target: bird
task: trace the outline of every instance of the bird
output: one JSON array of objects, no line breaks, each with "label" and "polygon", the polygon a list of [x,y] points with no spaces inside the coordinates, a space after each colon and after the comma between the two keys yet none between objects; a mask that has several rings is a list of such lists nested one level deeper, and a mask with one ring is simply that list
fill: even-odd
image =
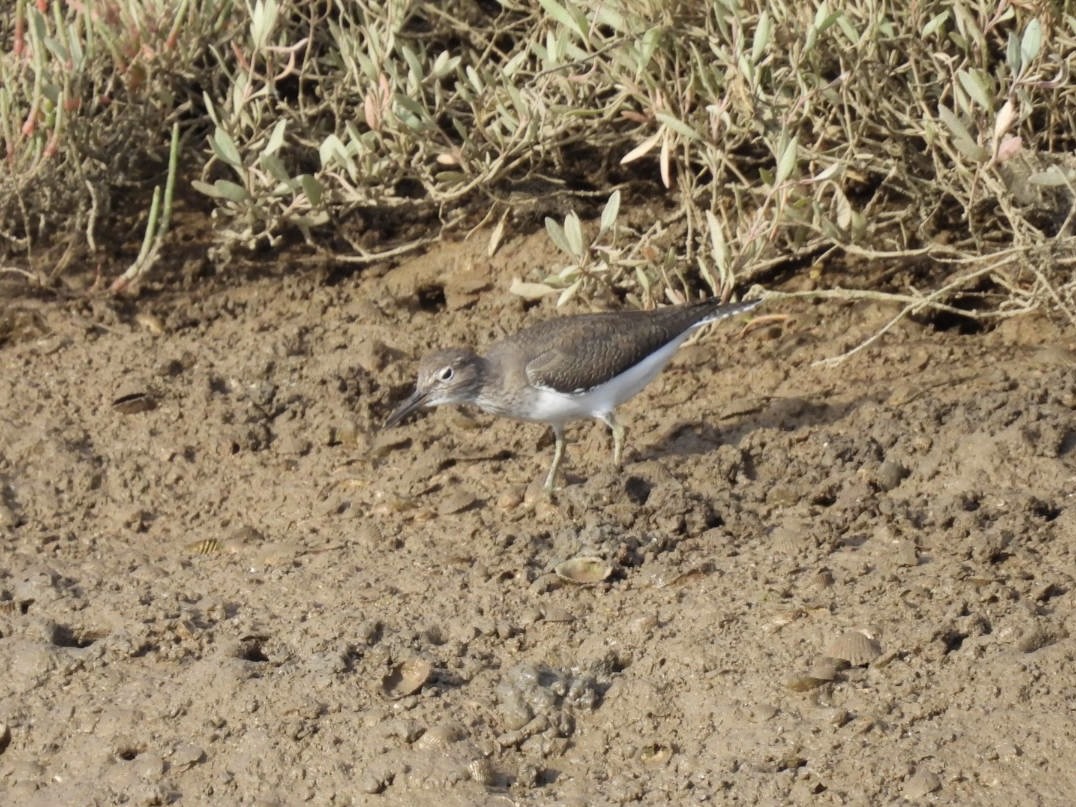
[{"label": "bird", "polygon": [[728,304],[715,298],[647,310],[629,310],[571,315],[540,322],[491,344],[482,355],[469,348],[439,349],[420,359],[414,392],[389,415],[384,428],[393,428],[416,410],[450,404],[468,404],[498,416],[550,425],[555,439],[554,458],[544,483],[545,491],[554,491],[557,473],[565,452],[565,425],[571,421],[592,418],[605,423],[613,435],[613,464],[620,468],[626,431],[613,414],[616,408],[643,390],[663,369],[691,334],[705,325],[753,310],[763,301],[757,300]]}]

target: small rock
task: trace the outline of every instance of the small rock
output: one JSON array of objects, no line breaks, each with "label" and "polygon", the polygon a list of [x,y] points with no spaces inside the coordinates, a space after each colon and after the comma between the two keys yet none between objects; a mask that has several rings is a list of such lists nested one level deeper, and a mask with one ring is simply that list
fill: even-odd
[{"label": "small rock", "polygon": [[918,800],[935,791],[941,787],[940,777],[925,768],[919,768],[905,784],[902,795],[909,800]]},{"label": "small rock", "polygon": [[1019,650],[1024,653],[1032,653],[1066,638],[1068,634],[1063,628],[1046,625],[1035,625],[1023,633],[1016,645]]},{"label": "small rock", "polygon": [[164,760],[160,754],[154,751],[147,751],[147,752],[139,754],[133,762],[135,769],[140,777],[145,780],[150,782],[157,781],[163,774],[165,770],[165,764]]},{"label": "small rock", "polygon": [[342,445],[350,447],[358,446],[361,432],[359,427],[355,421],[351,420],[347,420],[342,422],[331,425],[327,431],[326,440],[326,444],[331,446],[336,445]]},{"label": "small rock", "polygon": [[799,674],[787,677],[784,683],[785,687],[794,692],[807,692],[822,686],[829,682],[825,679],[817,678],[807,674]]},{"label": "small rock", "polygon": [[525,490],[519,487],[511,487],[502,492],[496,500],[496,504],[499,509],[506,511],[512,511],[519,507],[524,501]]},{"label": "small rock", "polygon": [[834,680],[845,665],[839,660],[825,656],[821,656],[816,658],[808,669],[807,673],[810,677],[824,681],[830,681]]},{"label": "small rock", "polygon": [[13,509],[3,502],[0,502],[0,528],[13,528],[17,523],[17,517]]},{"label": "small rock", "polygon": [[833,726],[839,728],[847,724],[852,718],[851,714],[845,709],[834,707],[823,710],[820,715],[821,719]]},{"label": "small rock", "polygon": [[289,434],[281,437],[278,443],[278,448],[279,452],[285,455],[296,456],[306,456],[312,449],[312,444],[310,440],[293,434]]},{"label": "small rock", "polygon": [[628,624],[629,631],[633,634],[643,637],[648,637],[659,627],[659,619],[654,614],[645,614],[634,618]]},{"label": "small rock", "polygon": [[537,787],[540,776],[540,771],[533,763],[523,762],[519,768],[516,777],[515,784],[518,788],[525,789],[532,789]]},{"label": "small rock", "polygon": [[895,562],[898,567],[913,568],[918,565],[918,551],[913,541],[905,539],[900,539],[896,542],[895,549]]},{"label": "small rock", "polygon": [[184,771],[191,768],[205,759],[205,754],[202,748],[194,744],[187,742],[181,742],[175,748],[170,759],[170,765],[173,770]]},{"label": "small rock", "polygon": [[352,347],[353,354],[357,363],[367,374],[378,375],[392,362],[403,356],[402,352],[388,346],[379,340],[363,341]]},{"label": "small rock", "polygon": [[898,462],[888,460],[881,463],[876,470],[873,476],[873,480],[878,487],[883,491],[890,491],[897,487],[901,482],[905,478],[909,475],[909,470]]},{"label": "small rock", "polygon": [[461,491],[454,491],[439,502],[437,508],[439,515],[453,515],[461,513],[476,507],[480,502],[474,495]]}]

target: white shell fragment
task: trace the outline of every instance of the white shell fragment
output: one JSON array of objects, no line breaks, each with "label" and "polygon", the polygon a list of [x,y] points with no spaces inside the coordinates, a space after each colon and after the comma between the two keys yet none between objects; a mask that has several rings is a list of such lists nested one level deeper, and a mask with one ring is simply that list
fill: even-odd
[{"label": "white shell fragment", "polygon": [[848,664],[854,667],[866,665],[881,655],[882,650],[879,642],[864,631],[856,630],[851,630],[842,634],[832,641],[824,651],[826,656],[848,662]]},{"label": "white shell fragment", "polygon": [[415,658],[396,664],[388,674],[382,679],[381,686],[382,695],[393,701],[415,693],[420,689],[429,678],[433,667],[425,659]]},{"label": "white shell fragment", "polygon": [[602,558],[590,556],[580,556],[565,561],[557,565],[554,569],[554,573],[563,580],[580,585],[593,585],[601,582],[609,577],[613,569],[612,565]]}]

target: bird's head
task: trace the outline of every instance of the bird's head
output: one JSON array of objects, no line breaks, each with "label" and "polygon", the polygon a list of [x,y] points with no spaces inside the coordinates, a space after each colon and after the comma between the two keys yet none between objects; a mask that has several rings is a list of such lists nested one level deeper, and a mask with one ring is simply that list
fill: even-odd
[{"label": "bird's head", "polygon": [[472,403],[482,386],[485,364],[483,359],[468,349],[449,349],[437,351],[426,356],[420,361],[415,391],[390,415],[384,427],[392,428],[413,412],[421,408],[428,408],[445,404]]}]

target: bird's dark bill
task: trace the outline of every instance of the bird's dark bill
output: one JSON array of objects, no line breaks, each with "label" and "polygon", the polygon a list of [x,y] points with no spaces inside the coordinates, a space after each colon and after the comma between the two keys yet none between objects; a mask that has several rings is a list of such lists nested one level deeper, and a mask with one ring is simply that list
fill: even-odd
[{"label": "bird's dark bill", "polygon": [[408,398],[390,415],[385,424],[385,428],[392,428],[404,420],[408,415],[424,406],[428,398],[428,393],[423,391],[415,390],[415,392]]}]

